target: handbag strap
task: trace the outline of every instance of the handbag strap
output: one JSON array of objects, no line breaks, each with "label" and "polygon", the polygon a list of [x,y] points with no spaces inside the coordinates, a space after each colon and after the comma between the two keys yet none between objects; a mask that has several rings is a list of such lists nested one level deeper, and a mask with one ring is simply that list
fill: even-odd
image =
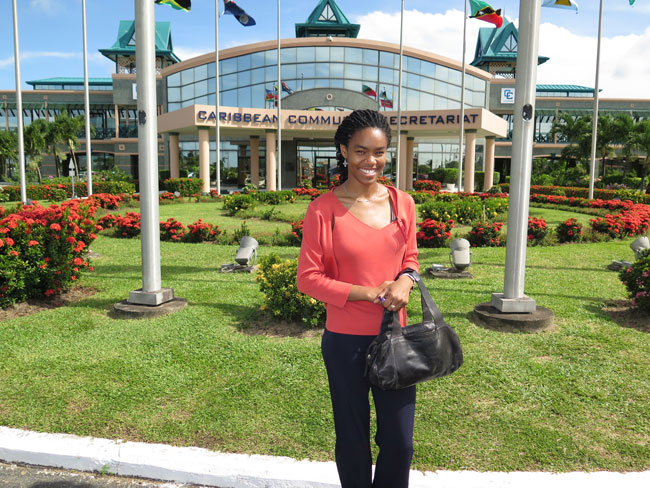
[{"label": "handbag strap", "polygon": [[[432,321],[436,324],[442,324],[444,321],[442,314],[424,284],[421,277],[417,271],[410,269],[400,274],[408,274],[414,279],[418,286],[420,291],[422,312],[424,321]],[[401,326],[399,322],[399,313],[386,310],[384,310],[381,327],[382,332],[388,329],[392,329],[401,335]]]}]

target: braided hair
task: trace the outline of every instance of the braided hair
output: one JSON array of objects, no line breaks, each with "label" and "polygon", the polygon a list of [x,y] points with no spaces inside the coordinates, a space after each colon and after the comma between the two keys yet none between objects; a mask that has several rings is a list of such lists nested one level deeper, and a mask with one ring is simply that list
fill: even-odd
[{"label": "braided hair", "polygon": [[386,117],[375,110],[363,109],[365,110],[356,110],[343,119],[336,132],[334,137],[337,163],[341,177],[341,182],[347,180],[348,174],[347,167],[344,165],[345,159],[341,152],[340,147],[348,145],[350,140],[357,131],[369,128],[376,128],[383,131],[387,140],[387,147],[390,146],[392,136],[390,126]]}]

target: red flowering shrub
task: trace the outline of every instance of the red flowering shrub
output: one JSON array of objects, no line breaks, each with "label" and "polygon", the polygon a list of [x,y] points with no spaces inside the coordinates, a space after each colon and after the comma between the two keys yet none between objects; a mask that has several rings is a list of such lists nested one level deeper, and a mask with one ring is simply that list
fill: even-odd
[{"label": "red flowering shrub", "polygon": [[340,186],[341,182],[341,176],[340,174],[336,174],[333,178],[330,179],[329,188],[331,190],[338,186]]},{"label": "red flowering shrub", "polygon": [[198,221],[188,225],[188,231],[185,235],[185,241],[194,243],[203,242],[217,242],[222,232],[217,225],[206,223],[199,219]]},{"label": "red flowering shrub", "polygon": [[169,218],[166,222],[160,222],[160,239],[163,241],[171,241],[178,242],[182,241],[185,234],[185,227],[182,223],[178,221],[173,218]]},{"label": "red flowering shrub", "polygon": [[467,234],[466,238],[470,243],[472,247],[498,247],[502,246],[500,232],[504,224],[501,222],[479,222],[474,224],[469,234]]},{"label": "red flowering shrub", "polygon": [[543,241],[547,234],[548,230],[546,221],[542,218],[537,218],[528,216],[528,225],[527,236],[528,242],[534,245],[539,244]]},{"label": "red flowering shrub", "polygon": [[79,277],[81,270],[88,268],[88,262],[85,257],[88,246],[96,237],[95,233],[98,229],[93,217],[98,204],[88,201],[72,200],[59,205],[52,205],[46,208],[37,204],[19,207],[15,211],[0,220],[0,307],[5,307],[33,296],[49,296],[60,293]]},{"label": "red flowering shrub", "polygon": [[211,198],[215,198],[220,200],[222,198],[219,194],[216,189],[211,189],[209,193],[209,195]]},{"label": "red flowering shrub", "polygon": [[317,197],[321,195],[321,191],[315,188],[307,188],[301,187],[299,188],[294,188],[293,191],[296,195],[300,196],[307,195],[311,197],[311,200],[315,200]]},{"label": "red flowering shrub", "polygon": [[593,231],[608,235],[613,238],[633,237],[632,236],[645,234],[650,228],[650,206],[642,204],[631,204],[630,208],[617,214],[608,214],[603,217],[598,217],[590,220]]},{"label": "red flowering shrub", "polygon": [[379,178],[378,176],[378,182],[386,186],[394,186],[392,182],[389,177],[384,176],[380,176]]},{"label": "red flowering shrub", "polygon": [[621,270],[619,277],[627,289],[629,295],[632,299],[634,304],[642,310],[650,311],[650,252],[646,250],[642,254],[629,268]]},{"label": "red flowering shrub", "polygon": [[121,237],[128,238],[138,236],[140,233],[141,226],[140,219],[140,214],[135,212],[128,212],[124,217],[120,216],[115,224],[117,231],[116,236]]},{"label": "red flowering shrub", "polygon": [[577,242],[581,240],[583,235],[583,228],[581,224],[574,218],[569,218],[569,219],[559,224],[556,230],[557,235],[559,243],[570,242]]},{"label": "red flowering shrub", "polygon": [[417,191],[440,191],[441,187],[441,183],[439,181],[431,180],[416,180],[414,183],[414,189]]},{"label": "red flowering shrub", "polygon": [[292,239],[295,243],[299,244],[302,242],[303,232],[303,228],[304,220],[298,220],[300,221],[295,221],[291,223],[292,229]]},{"label": "red flowering shrub", "polygon": [[[168,192],[162,192],[159,196],[159,200],[162,204],[162,202],[173,201],[177,198],[174,193]],[[182,197],[177,197],[182,200]]]},{"label": "red flowering shrub", "polygon": [[417,242],[419,247],[430,247],[435,248],[446,247],[448,239],[451,237],[451,230],[454,226],[454,220],[449,220],[445,222],[429,219],[425,219],[425,220],[417,224],[420,229],[416,234]]},{"label": "red flowering shrub", "polygon": [[125,199],[123,194],[118,195],[114,195],[107,193],[94,193],[89,199],[93,200],[100,206],[105,209],[113,210],[114,209],[119,209],[120,205]]}]

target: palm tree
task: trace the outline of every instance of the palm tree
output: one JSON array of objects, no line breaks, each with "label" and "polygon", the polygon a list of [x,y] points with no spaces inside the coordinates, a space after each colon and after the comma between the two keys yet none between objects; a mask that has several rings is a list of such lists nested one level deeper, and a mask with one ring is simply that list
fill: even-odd
[{"label": "palm tree", "polygon": [[634,127],[634,131],[631,140],[632,146],[644,155],[645,159],[642,165],[642,189],[645,189],[645,180],[648,168],[650,165],[650,120],[646,119],[638,122]]},{"label": "palm tree", "polygon": [[85,126],[85,119],[83,115],[71,117],[65,113],[63,113],[56,117],[55,122],[59,127],[62,142],[67,145],[74,164],[76,175],[80,175],[75,153],[78,143],[78,136],[83,130]]},{"label": "palm tree", "polygon": [[29,157],[29,162],[28,167],[36,172],[39,185],[42,181],[41,164],[43,160],[43,153],[47,147],[46,135],[48,131],[49,123],[43,119],[37,119],[24,129],[25,143],[24,149],[25,151],[25,155]]},{"label": "palm tree", "polygon": [[556,118],[551,129],[550,134],[559,136],[569,144],[561,151],[564,158],[575,159],[582,162],[586,161],[589,155],[590,142],[591,136],[590,120],[586,117],[575,117],[562,111]]},{"label": "palm tree", "polygon": [[0,178],[6,181],[7,177],[7,161],[10,160],[16,161],[17,157],[17,136],[16,132],[10,131],[0,130]]},{"label": "palm tree", "polygon": [[632,137],[634,130],[635,122],[628,114],[622,113],[616,115],[613,120],[612,129],[613,143],[622,146],[622,155],[624,159],[624,174],[626,175],[629,168],[631,153],[632,155]]}]

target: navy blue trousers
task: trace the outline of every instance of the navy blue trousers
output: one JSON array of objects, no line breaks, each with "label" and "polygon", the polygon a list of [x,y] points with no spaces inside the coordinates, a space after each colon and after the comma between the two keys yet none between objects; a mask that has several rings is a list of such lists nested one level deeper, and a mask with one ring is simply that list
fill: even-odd
[{"label": "navy blue trousers", "polygon": [[[322,340],[322,353],[327,371],[332,402],[336,436],[335,457],[342,488],[408,488],[410,466],[413,453],[413,431],[416,391],[416,386],[396,391],[383,391],[372,387],[364,374],[366,349],[374,337],[333,333],[326,330]],[[377,433],[375,439],[379,449],[374,478],[372,480],[372,459],[370,443],[370,413],[369,394],[372,390],[377,418]]]}]

